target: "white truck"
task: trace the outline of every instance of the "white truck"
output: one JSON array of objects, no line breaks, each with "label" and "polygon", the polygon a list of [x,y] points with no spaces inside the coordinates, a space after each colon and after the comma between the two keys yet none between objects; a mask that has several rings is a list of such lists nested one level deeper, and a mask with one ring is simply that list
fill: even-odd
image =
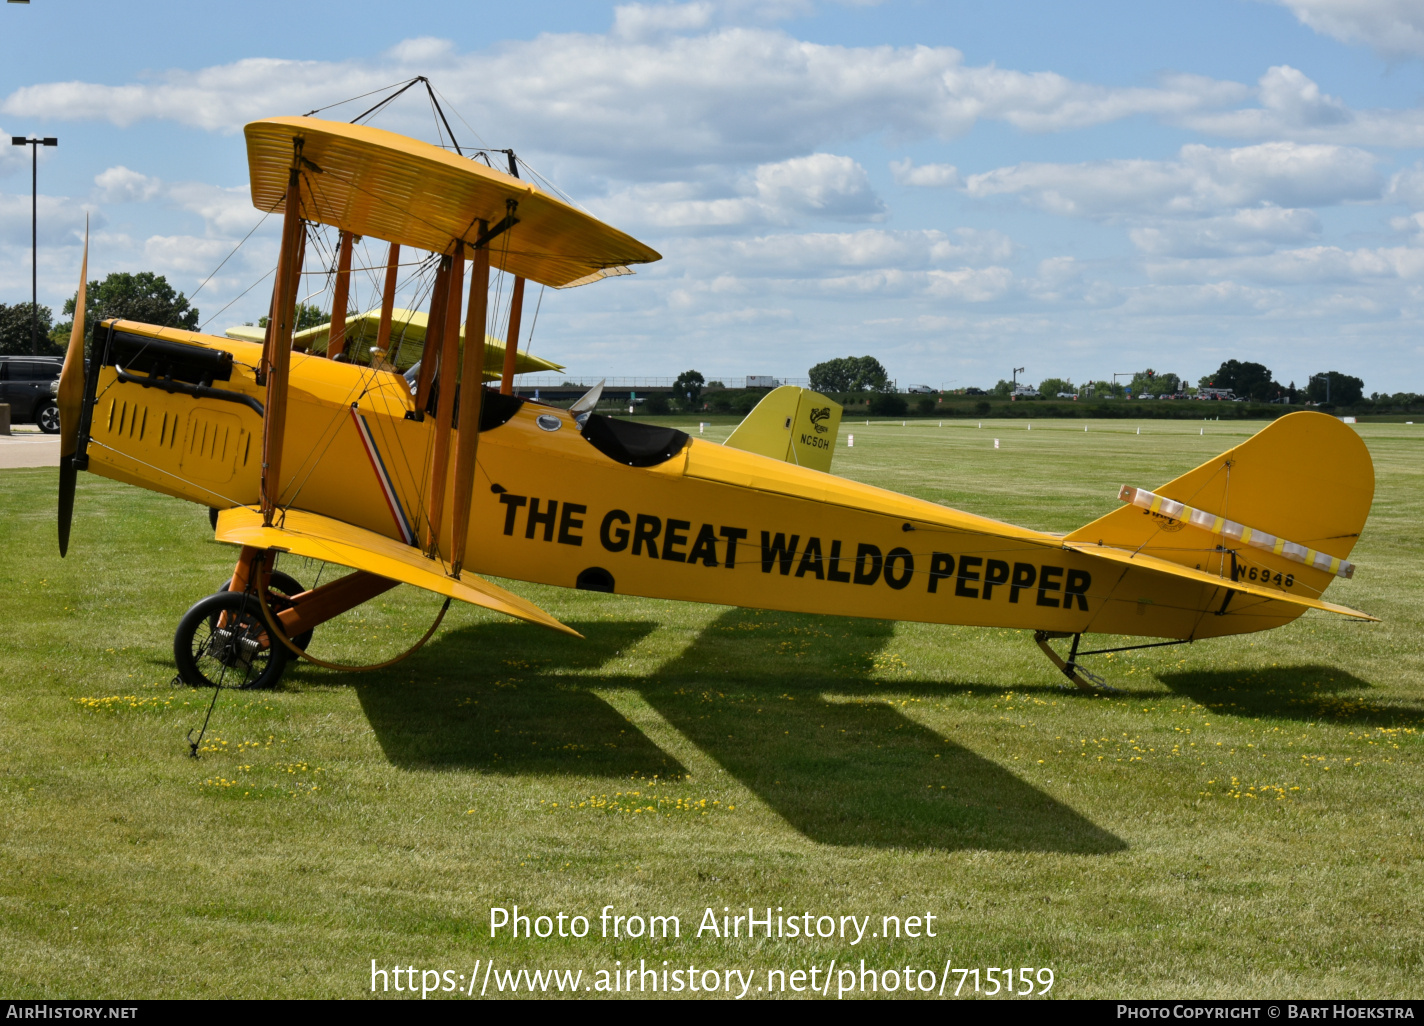
[{"label": "white truck", "polygon": [[773,389],[779,387],[780,383],[777,379],[772,376],[760,375],[750,375],[745,377],[745,388],[750,389]]}]

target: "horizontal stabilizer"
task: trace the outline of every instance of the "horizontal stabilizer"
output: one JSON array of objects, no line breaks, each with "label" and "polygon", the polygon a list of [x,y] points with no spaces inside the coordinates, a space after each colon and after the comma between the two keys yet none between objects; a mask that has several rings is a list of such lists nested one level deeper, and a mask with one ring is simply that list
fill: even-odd
[{"label": "horizontal stabilizer", "polygon": [[521,597],[467,572],[458,580],[445,574],[440,564],[426,557],[417,549],[375,533],[317,514],[295,510],[284,511],[272,527],[264,527],[261,512],[238,506],[220,512],[215,535],[218,541],[264,549],[273,549],[365,571],[581,638],[579,634]]},{"label": "horizontal stabilizer", "polygon": [[1291,578],[1293,592],[1319,597],[1337,577],[1352,576],[1355,568],[1347,559],[1363,530],[1373,498],[1374,474],[1369,452],[1355,429],[1328,415],[1306,410],[1281,417],[1238,445],[1181,476],[1146,492],[1136,486],[1123,489],[1119,496],[1127,504],[1067,535],[1067,541],[1129,550],[1245,585],[1268,571],[1273,580]]},{"label": "horizontal stabilizer", "polygon": [[1199,583],[1204,583],[1246,595],[1334,613],[1358,619],[1378,622],[1378,618],[1351,608],[1304,595],[1287,592],[1242,581],[1232,581],[1207,572],[1186,567],[1174,562],[1149,555],[1100,544],[1065,540],[1062,547],[1090,556]]}]

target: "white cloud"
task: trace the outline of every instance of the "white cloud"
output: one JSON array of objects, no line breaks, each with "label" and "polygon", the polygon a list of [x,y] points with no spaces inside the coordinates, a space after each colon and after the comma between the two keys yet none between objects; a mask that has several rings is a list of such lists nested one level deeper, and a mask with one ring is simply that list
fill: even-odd
[{"label": "white cloud", "polygon": [[613,35],[624,40],[644,41],[665,34],[706,28],[710,25],[714,11],[714,5],[705,1],[681,4],[652,4],[634,3],[617,6],[614,11]]},{"label": "white cloud", "polygon": [[1208,134],[1241,138],[1277,138],[1298,141],[1408,148],[1424,145],[1424,112],[1418,109],[1353,111],[1338,99],[1323,93],[1315,82],[1294,67],[1283,65],[1270,68],[1259,80],[1257,94],[1261,107],[1236,110],[1195,110],[1179,120],[1182,125]]},{"label": "white cloud", "polygon": [[95,177],[94,181],[97,188],[95,197],[100,203],[115,203],[144,202],[154,197],[162,189],[162,183],[159,179],[142,174],[123,166],[115,166],[107,169]]},{"label": "white cloud", "polygon": [[[693,27],[703,18],[703,4],[672,6],[634,5],[618,9],[618,30],[607,35],[549,34],[482,53],[457,54],[430,38],[405,41],[375,59],[332,62],[256,58],[194,70],[174,69],[145,81],[112,86],[74,81],[33,85],[12,92],[0,106],[8,115],[130,124],[147,119],[169,120],[209,130],[234,133],[247,121],[281,112],[296,113],[424,71],[432,55],[442,61],[441,89],[486,135],[506,139],[559,139],[562,152],[647,169],[650,156],[663,164],[707,162],[771,162],[811,151],[832,141],[881,133],[899,137],[959,137],[981,119],[1003,121],[1028,131],[1054,131],[1093,125],[1141,114],[1177,118],[1244,98],[1244,87],[1198,77],[1175,76],[1154,87],[1113,88],[1081,83],[1055,73],[968,66],[959,51],[948,47],[832,46],[802,41],[778,30],[732,26],[648,41],[638,34],[652,25]],[[429,131],[429,111],[414,103],[389,111],[392,127]]]},{"label": "white cloud", "polygon": [[[85,227],[86,210],[83,204],[68,197],[39,194],[35,199],[34,218],[40,248],[81,245]],[[25,263],[29,263],[28,253],[30,249],[32,221],[32,197],[28,192],[24,194],[0,194],[0,240],[18,250],[22,248],[26,254]],[[104,218],[96,214],[91,219],[91,231],[104,225]]]},{"label": "white cloud", "polygon": [[934,163],[915,166],[909,157],[890,164],[895,183],[904,186],[931,187],[959,187],[964,183],[955,165]]},{"label": "white cloud", "polygon": [[1238,210],[1231,214],[1206,218],[1165,221],[1132,229],[1129,236],[1138,249],[1150,255],[1188,257],[1270,252],[1280,245],[1301,243],[1314,238],[1320,231],[1319,218],[1312,210],[1263,206]]},{"label": "white cloud", "polygon": [[865,169],[851,158],[824,153],[759,166],[753,174],[758,198],[767,208],[789,215],[797,214],[851,220],[881,220],[885,214],[885,206],[874,193]]},{"label": "white cloud", "polygon": [[752,273],[801,278],[843,268],[891,268],[901,271],[927,270],[935,267],[982,266],[1007,261],[1017,250],[1012,240],[1001,232],[961,228],[949,233],[933,230],[891,231],[877,228],[845,233],[783,233],[742,240],[721,240],[698,246],[698,251],[688,257],[709,266],[732,267],[742,274]]},{"label": "white cloud", "polygon": [[1392,176],[1385,194],[1387,200],[1405,204],[1415,209],[1424,209],[1424,163],[1416,163],[1413,167],[1401,171]]},{"label": "white cloud", "polygon": [[1376,157],[1363,150],[1330,145],[1275,142],[1234,149],[1219,149],[1196,144],[1183,146],[1176,161],[1116,160],[1068,164],[1019,164],[968,177],[965,190],[976,198],[1016,194],[1034,206],[1057,214],[1102,218],[1130,215],[1177,215],[1215,212],[1264,202],[1284,207],[1325,205],[1378,198],[1383,184],[1376,170]]},{"label": "white cloud", "polygon": [[1013,280],[1012,271],[1003,267],[965,268],[953,271],[932,271],[928,273],[929,283],[926,291],[933,297],[971,302],[983,302],[999,298],[1007,292]]},{"label": "white cloud", "polygon": [[772,224],[787,225],[814,218],[848,221],[882,221],[887,210],[872,188],[865,169],[849,157],[820,153],[759,166],[733,185],[736,195],[708,195],[716,186],[692,181],[630,186],[590,206],[617,223],[653,225],[670,228],[718,227]]},{"label": "white cloud", "polygon": [[1294,13],[1299,20],[1316,31],[1344,42],[1364,42],[1386,56],[1424,56],[1424,8],[1415,0],[1278,0]]},{"label": "white cloud", "polygon": [[1244,279],[1286,285],[1349,284],[1371,281],[1401,280],[1424,283],[1424,247],[1386,247],[1349,250],[1334,246],[1316,246],[1245,257],[1149,262],[1147,269],[1150,277],[1159,281],[1191,281]]}]

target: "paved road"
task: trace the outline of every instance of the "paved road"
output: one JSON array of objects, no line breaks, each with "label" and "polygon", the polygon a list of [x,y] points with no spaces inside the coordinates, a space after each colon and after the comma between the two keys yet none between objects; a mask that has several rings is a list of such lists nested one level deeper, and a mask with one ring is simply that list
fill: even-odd
[{"label": "paved road", "polygon": [[33,429],[27,430],[17,426],[11,436],[0,436],[0,469],[58,467],[60,447],[58,435],[44,435]]}]

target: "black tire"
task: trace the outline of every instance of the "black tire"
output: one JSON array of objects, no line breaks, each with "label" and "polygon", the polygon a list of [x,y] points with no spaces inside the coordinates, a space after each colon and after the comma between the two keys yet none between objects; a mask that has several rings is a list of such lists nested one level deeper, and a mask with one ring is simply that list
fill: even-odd
[{"label": "black tire", "polygon": [[47,434],[58,434],[61,429],[60,413],[57,404],[52,400],[46,400],[39,405],[35,414],[35,420],[41,432]]},{"label": "black tire", "polygon": [[[280,571],[272,571],[269,577],[269,605],[274,613],[279,613],[290,605],[289,598],[308,590],[294,578]],[[315,628],[310,628],[291,640],[296,646],[305,652],[312,639]],[[217,590],[219,593],[228,591],[231,583],[230,579],[221,584]],[[291,659],[296,657],[288,650],[288,655]]]},{"label": "black tire", "polygon": [[[192,687],[274,688],[288,664],[288,651],[279,643],[267,644],[267,628],[252,596],[220,592],[201,599],[185,613],[178,625],[174,639],[174,656],[180,678]],[[219,629],[218,622],[222,613],[228,614],[226,627]]]}]

